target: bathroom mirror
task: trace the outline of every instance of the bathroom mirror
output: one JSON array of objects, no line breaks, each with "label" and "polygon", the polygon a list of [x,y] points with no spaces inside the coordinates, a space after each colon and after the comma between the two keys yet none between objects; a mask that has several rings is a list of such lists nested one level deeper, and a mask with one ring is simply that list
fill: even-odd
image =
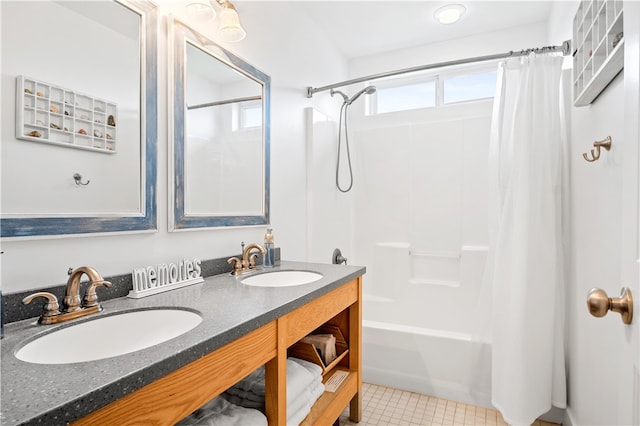
[{"label": "bathroom mirror", "polygon": [[[31,2],[1,2],[2,34],[2,196],[0,226],[2,238],[16,238],[156,230],[157,87],[157,8],[153,3],[143,0],[99,0],[87,2],[49,0],[38,2],[37,7]],[[35,130],[37,137],[25,137]]]},{"label": "bathroom mirror", "polygon": [[175,18],[170,24],[169,36],[172,41],[170,56],[173,67],[171,78],[173,99],[169,101],[172,109],[169,113],[171,125],[173,163],[173,192],[169,228],[173,231],[191,228],[256,225],[267,224],[269,220],[269,106],[270,78],[243,60],[204,37]]}]

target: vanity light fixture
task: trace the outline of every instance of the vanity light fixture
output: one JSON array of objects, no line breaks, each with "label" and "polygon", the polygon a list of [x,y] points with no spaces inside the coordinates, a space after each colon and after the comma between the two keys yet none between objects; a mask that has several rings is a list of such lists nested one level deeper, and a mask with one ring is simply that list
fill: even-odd
[{"label": "vanity light fixture", "polygon": [[216,13],[212,6],[205,1],[198,1],[187,4],[186,8],[188,16],[192,19],[199,22],[204,22],[215,19]]},{"label": "vanity light fixture", "polygon": [[438,9],[434,12],[434,18],[442,24],[451,24],[456,22],[463,16],[466,11],[466,9],[463,5],[459,4],[450,4],[442,7]]},{"label": "vanity light fixture", "polygon": [[216,18],[216,12],[213,5],[217,4],[220,8],[218,19],[218,35],[221,40],[227,42],[235,42],[243,40],[247,35],[240,23],[238,14],[233,4],[227,0],[205,0],[203,1],[195,1],[187,5],[186,8],[189,17],[195,21],[201,22],[205,22]]},{"label": "vanity light fixture", "polygon": [[219,35],[224,41],[233,42],[240,41],[245,38],[246,34],[240,23],[238,14],[233,4],[226,0],[217,0],[221,7],[219,19]]}]

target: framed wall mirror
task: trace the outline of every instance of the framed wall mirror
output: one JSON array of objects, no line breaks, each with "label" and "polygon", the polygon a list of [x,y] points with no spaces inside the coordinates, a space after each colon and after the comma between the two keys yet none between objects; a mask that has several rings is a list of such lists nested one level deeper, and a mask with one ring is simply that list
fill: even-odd
[{"label": "framed wall mirror", "polygon": [[173,138],[172,149],[173,184],[170,210],[169,227],[172,231],[195,228],[260,225],[269,223],[269,116],[270,77],[177,20],[173,19],[169,24],[170,56],[173,67],[170,90],[173,96],[170,100],[170,132]]},{"label": "framed wall mirror", "polygon": [[2,174],[0,227],[2,238],[35,237],[122,232],[139,232],[157,230],[156,207],[157,144],[157,8],[153,3],[143,0],[100,0],[89,2],[47,0],[39,2],[36,8],[31,2],[1,2],[2,58]]}]

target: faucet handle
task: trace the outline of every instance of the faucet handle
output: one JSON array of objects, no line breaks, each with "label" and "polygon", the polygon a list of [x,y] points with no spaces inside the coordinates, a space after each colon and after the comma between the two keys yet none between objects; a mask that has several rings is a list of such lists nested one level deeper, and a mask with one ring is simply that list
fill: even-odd
[{"label": "faucet handle", "polygon": [[228,265],[233,263],[233,271],[230,273],[233,275],[240,275],[242,270],[242,260],[237,257],[232,257],[227,260]]},{"label": "faucet handle", "polygon": [[43,297],[47,299],[47,300],[43,307],[43,312],[40,318],[39,322],[43,322],[43,318],[52,317],[60,314],[59,308],[59,304],[57,298],[54,294],[47,292],[36,292],[24,298],[22,301],[23,304],[29,304],[35,299],[39,297]]},{"label": "faucet handle", "polygon": [[261,255],[258,253],[254,253],[250,255],[249,265],[249,269],[255,269],[256,267],[255,261],[258,256]]},{"label": "faucet handle", "polygon": [[108,288],[112,287],[112,283],[108,281],[104,280],[100,280],[98,281],[92,281],[87,289],[84,297],[83,298],[83,307],[89,307],[98,306],[98,300],[96,292],[96,288],[103,286]]}]

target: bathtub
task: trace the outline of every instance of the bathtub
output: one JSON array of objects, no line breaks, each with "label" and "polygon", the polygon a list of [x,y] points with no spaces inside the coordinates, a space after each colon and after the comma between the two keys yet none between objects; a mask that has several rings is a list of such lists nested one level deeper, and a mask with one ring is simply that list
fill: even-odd
[{"label": "bathtub", "polygon": [[[486,248],[466,247],[458,255],[417,253],[411,249],[409,255],[397,253],[397,260],[406,259],[410,263],[406,269],[409,273],[399,277],[397,273],[381,270],[385,266],[374,268],[374,279],[365,284],[363,299],[363,381],[425,394],[436,397],[483,406],[491,407],[489,392],[491,371],[490,358],[490,343],[478,343],[472,338],[479,320],[476,316],[479,286],[486,257]],[[430,270],[429,274],[424,273],[416,274],[419,269]],[[404,249],[395,245],[391,249],[399,252]],[[390,254],[389,247],[384,247],[386,257]],[[378,265],[398,265],[397,261]]]},{"label": "bathtub", "polygon": [[[475,348],[477,344],[472,344],[470,335],[367,320],[363,320],[363,381],[371,383],[416,392],[437,397],[491,408],[490,397],[486,392],[490,383],[490,361],[487,355],[488,345],[484,344],[479,355]],[[484,392],[473,391],[472,387],[479,383]]]}]

